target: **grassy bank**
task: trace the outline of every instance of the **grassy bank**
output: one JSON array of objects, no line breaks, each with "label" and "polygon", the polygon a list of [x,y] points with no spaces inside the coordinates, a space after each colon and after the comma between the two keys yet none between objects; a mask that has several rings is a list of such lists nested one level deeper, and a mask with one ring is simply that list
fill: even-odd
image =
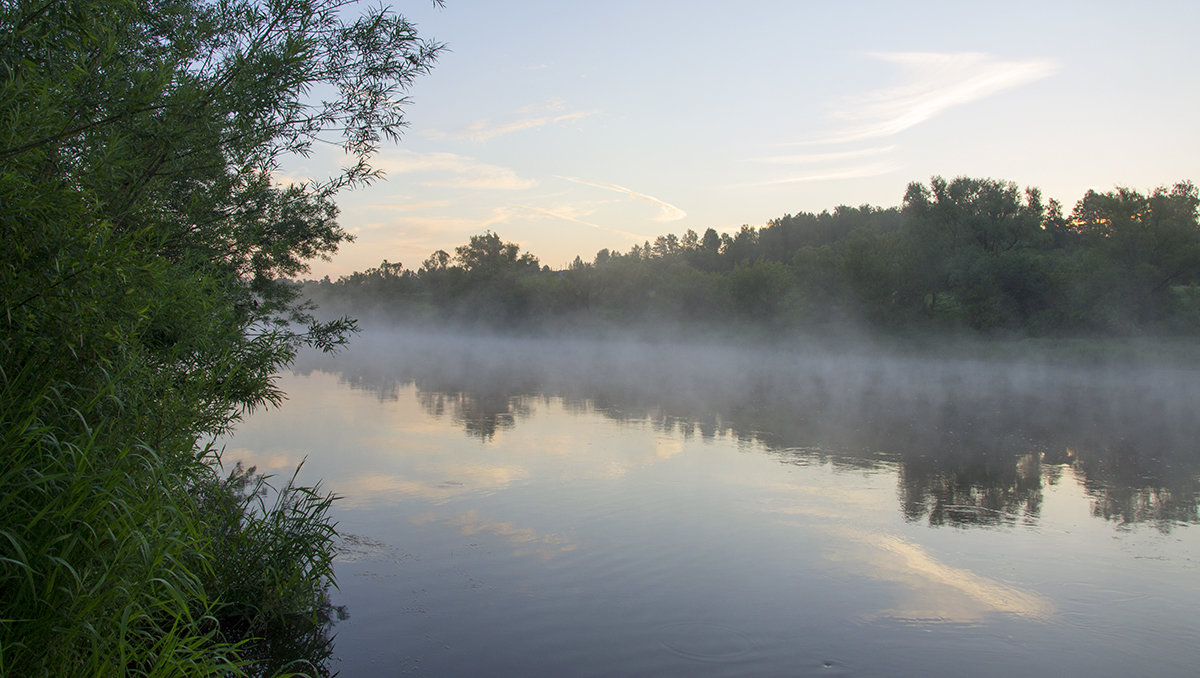
[{"label": "grassy bank", "polygon": [[64,675],[267,675],[297,673],[320,676],[328,649],[328,587],[332,584],[333,528],[327,513],[333,497],[288,482],[268,494],[265,479],[239,467],[224,476],[209,450],[124,443],[122,422],[107,410],[123,406],[111,386],[80,405],[64,398],[67,387],[46,389],[35,397],[21,396],[22,381],[0,372],[0,424],[4,433],[0,449],[5,461],[0,500],[0,674],[13,676]]}]

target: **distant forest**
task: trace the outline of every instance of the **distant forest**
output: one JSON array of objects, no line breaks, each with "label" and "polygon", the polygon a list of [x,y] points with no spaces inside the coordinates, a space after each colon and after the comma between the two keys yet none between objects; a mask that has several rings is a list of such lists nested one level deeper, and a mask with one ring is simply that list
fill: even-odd
[{"label": "distant forest", "polygon": [[1190,180],[1144,193],[1122,187],[1105,193],[1089,191],[1067,215],[1057,200],[1043,201],[1040,190],[993,179],[933,177],[929,183],[911,182],[900,207],[840,206],[831,212],[787,214],[760,228],[745,226],[734,232],[666,234],[622,252],[601,249],[589,262],[578,256],[565,270],[553,270],[490,230],[449,253],[439,249],[415,270],[385,260],[377,267],[332,280],[304,281],[303,292],[327,312],[380,316],[402,321],[435,321],[500,328],[533,328],[670,323],[686,327],[752,325],[768,331],[867,329],[889,331],[937,329],[1031,336],[1084,335],[1193,334],[1200,332],[1200,196]]}]

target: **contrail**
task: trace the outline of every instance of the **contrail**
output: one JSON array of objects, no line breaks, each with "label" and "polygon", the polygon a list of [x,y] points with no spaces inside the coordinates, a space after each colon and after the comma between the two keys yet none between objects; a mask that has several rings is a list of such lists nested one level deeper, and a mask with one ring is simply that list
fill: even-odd
[{"label": "contrail", "polygon": [[618,192],[654,205],[659,208],[660,214],[653,220],[662,222],[673,221],[685,218],[687,214],[684,210],[651,196],[637,192],[619,185],[590,181],[574,177],[555,175],[557,178],[576,183],[597,188]]}]

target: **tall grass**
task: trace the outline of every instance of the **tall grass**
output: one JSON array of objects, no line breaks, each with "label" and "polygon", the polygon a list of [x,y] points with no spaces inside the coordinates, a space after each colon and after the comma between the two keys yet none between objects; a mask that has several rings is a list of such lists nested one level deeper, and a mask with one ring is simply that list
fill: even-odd
[{"label": "tall grass", "polygon": [[0,517],[0,676],[201,676],[321,674],[329,649],[323,623],[327,621],[334,531],[327,514],[334,497],[295,484],[294,476],[265,503],[266,478],[238,468],[227,479],[219,474],[210,449],[158,449],[124,441],[116,418],[93,416],[100,411],[123,406],[112,389],[103,389],[81,403],[77,394],[47,387],[34,394],[21,391],[37,379],[10,378],[0,367]]},{"label": "tall grass", "polygon": [[327,630],[335,618],[344,618],[344,610],[334,608],[327,597],[333,581],[336,531],[328,515],[335,496],[322,493],[319,486],[307,487],[296,484],[299,466],[280,488],[270,484],[271,477],[256,473],[255,467],[244,468],[239,461],[226,478],[202,488],[198,494],[200,510],[208,526],[213,551],[222,556],[209,562],[204,574],[207,590],[223,603],[216,614],[224,634],[233,638],[250,638],[242,652],[262,672],[302,670],[321,674],[332,647]]}]

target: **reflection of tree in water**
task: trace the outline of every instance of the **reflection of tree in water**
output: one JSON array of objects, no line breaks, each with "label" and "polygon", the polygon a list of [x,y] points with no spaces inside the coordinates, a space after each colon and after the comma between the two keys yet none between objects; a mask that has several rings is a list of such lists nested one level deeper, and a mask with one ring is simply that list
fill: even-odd
[{"label": "reflection of tree in water", "polygon": [[518,417],[527,417],[531,410],[528,397],[495,392],[448,392],[434,390],[418,385],[416,396],[423,409],[431,415],[439,418],[448,415],[465,430],[468,435],[490,441],[498,430],[513,428]]},{"label": "reflection of tree in water", "polygon": [[[397,401],[401,390],[415,385],[418,402],[426,412],[435,417],[450,416],[468,435],[490,441],[498,431],[514,427],[517,419],[530,413],[529,396],[524,394],[537,393],[536,385],[530,385],[519,364],[507,363],[498,357],[459,354],[460,362],[451,370],[444,369],[443,360],[423,360],[398,348],[396,352],[386,355],[383,360],[363,364],[345,360],[339,378],[351,388],[375,394],[380,401]],[[319,363],[312,355],[299,362],[294,370],[298,374],[306,374],[314,370]]]},{"label": "reflection of tree in water", "polygon": [[518,362],[508,361],[498,355],[459,354],[457,370],[439,370],[440,361],[426,364],[426,369],[420,369],[413,372],[418,401],[426,412],[437,417],[450,416],[453,421],[462,426],[468,435],[489,442],[499,430],[512,428],[519,418],[527,417],[531,410],[531,397],[539,392]]},{"label": "reflection of tree in water", "polygon": [[342,381],[352,389],[374,393],[380,401],[398,401],[400,389],[409,386],[412,381],[404,381],[378,373],[366,372],[364,373],[348,374],[343,376]]},{"label": "reflection of tree in water", "polygon": [[1037,521],[1041,509],[1043,484],[1057,482],[1068,464],[1092,498],[1094,515],[1122,523],[1151,523],[1164,531],[1174,524],[1200,522],[1200,459],[1196,453],[1200,424],[1189,414],[1197,393],[1187,389],[1187,375],[1174,375],[1175,383],[1142,377],[1141,373],[1079,374],[1047,368],[1044,374],[1032,373],[1013,380],[993,371],[933,372],[909,382],[879,372],[847,389],[819,376],[806,385],[797,382],[768,398],[726,404],[733,435],[806,458],[822,456],[813,449],[833,449],[866,465],[886,459],[898,463],[900,506],[909,521],[926,520],[933,525],[995,525]]},{"label": "reflection of tree in water", "polygon": [[[381,402],[398,401],[400,390],[412,384],[412,378],[403,378],[397,373],[349,363],[339,374],[339,381],[352,389],[373,393]],[[307,356],[307,360],[301,360],[294,366],[293,371],[296,375],[307,376],[320,369],[313,356]]]},{"label": "reflection of tree in water", "polygon": [[1093,500],[1093,515],[1124,525],[1147,522],[1165,532],[1175,524],[1200,522],[1200,509],[1196,500],[1200,493],[1200,478],[1194,460],[1181,464],[1182,454],[1174,452],[1160,441],[1140,440],[1135,444],[1126,439],[1109,448],[1070,450],[1074,468]]},{"label": "reflection of tree in water", "polygon": [[906,459],[898,468],[902,510],[908,520],[927,519],[931,525],[992,525],[1035,522],[1039,515],[1042,497],[1041,459],[1038,454],[1026,454],[1014,460],[1011,455],[982,453],[971,455],[954,455],[950,458],[936,459],[930,457]]},{"label": "reflection of tree in water", "polygon": [[559,398],[567,411],[599,414],[618,421],[705,439],[725,438],[764,447],[785,462],[829,464],[842,469],[898,468],[900,507],[908,519],[938,525],[1001,525],[1038,520],[1044,483],[1054,484],[1069,467],[1093,499],[1095,516],[1122,523],[1152,522],[1162,530],[1180,522],[1200,523],[1197,506],[1200,495],[1200,423],[1193,414],[1200,405],[1200,382],[1193,371],[1153,367],[1092,369],[1071,365],[879,356],[866,354],[755,351],[738,347],[652,346],[625,343],[447,339],[443,337],[380,362],[343,366],[343,380],[393,399],[401,387],[415,383],[421,405],[434,416],[451,416],[470,435],[487,440],[528,414],[532,397]]}]

